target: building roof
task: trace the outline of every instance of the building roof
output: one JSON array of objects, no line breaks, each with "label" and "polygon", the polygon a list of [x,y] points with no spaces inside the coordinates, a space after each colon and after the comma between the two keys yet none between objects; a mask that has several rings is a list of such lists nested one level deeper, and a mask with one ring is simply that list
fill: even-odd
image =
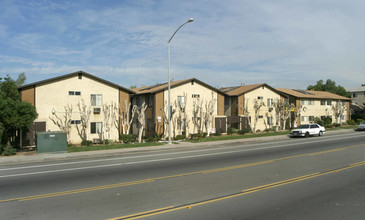
[{"label": "building roof", "polygon": [[350,92],[365,92],[365,86],[361,86],[363,87],[357,87],[347,88],[346,90]]},{"label": "building roof", "polygon": [[77,76],[81,74],[82,76],[86,76],[90,78],[105,84],[111,86],[125,91],[131,94],[134,94],[135,92],[129,89],[123,87],[119,85],[103,79],[88,73],[83,71],[79,71],[75,72],[59,76],[36,82],[18,87],[18,89],[24,89],[30,87],[36,86],[38,85],[51,83],[57,81],[71,77]]},{"label": "building roof", "polygon": [[279,88],[281,89],[275,89],[278,91],[285,94],[299,98],[318,99],[329,99],[342,100],[346,100],[350,101],[352,99],[342,96],[332,93],[324,91],[303,90],[287,89]]},{"label": "building roof", "polygon": [[[137,95],[144,94],[152,94],[160,92],[166,90],[168,90],[168,83],[163,83],[159,84],[157,84],[150,86],[148,86],[132,89]],[[200,84],[206,87],[219,93],[224,94],[220,90],[205,83],[195,78],[191,78],[189,79],[182,80],[176,81],[174,81],[170,83],[170,87],[173,88],[183,85],[187,83],[195,82]]]},{"label": "building roof", "polygon": [[275,91],[276,90],[265,83],[261,83],[263,84],[244,85],[243,86],[229,87],[223,88],[220,90],[226,94],[226,95],[233,96],[238,96],[244,94],[261,87],[264,86],[269,88]]}]

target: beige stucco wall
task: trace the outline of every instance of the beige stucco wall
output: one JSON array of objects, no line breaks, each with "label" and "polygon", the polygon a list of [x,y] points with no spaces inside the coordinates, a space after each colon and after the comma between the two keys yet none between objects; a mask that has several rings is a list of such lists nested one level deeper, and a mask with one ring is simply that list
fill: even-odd
[{"label": "beige stucco wall", "polygon": [[[57,116],[62,117],[63,113],[65,112],[64,107],[70,104],[73,108],[72,120],[80,120],[80,113],[77,104],[83,100],[87,106],[91,106],[91,108],[91,113],[87,131],[88,140],[99,139],[99,134],[90,134],[90,122],[103,122],[103,131],[105,131],[104,126],[104,115],[102,110],[102,106],[92,106],[91,105],[91,94],[102,94],[102,103],[109,105],[113,103],[118,103],[119,99],[119,89],[110,86],[94,80],[83,75],[81,80],[76,74],[75,76],[58,81],[37,86],[36,89],[36,108],[39,115],[36,121],[46,121],[46,131],[57,131],[61,130],[48,118],[52,115],[52,109],[56,111]],[[76,129],[76,125],[72,125],[69,139],[71,143],[77,144],[81,142],[81,140]],[[111,126],[111,130],[109,139],[118,140],[119,136],[118,131],[115,126]],[[69,91],[81,91],[81,96],[69,95]],[[97,107],[101,108],[100,114],[93,114],[93,107]],[[103,137],[107,138],[106,133]]]},{"label": "beige stucco wall", "polygon": [[[200,95],[199,102],[203,101],[203,110],[205,113],[205,103],[209,102],[209,101],[213,100],[214,105],[213,110],[214,108],[211,127],[215,126],[214,125],[214,116],[216,116],[218,108],[217,107],[218,99],[217,92],[210,89],[196,82],[193,84],[193,86],[191,82],[185,84],[171,89],[171,103],[177,102],[178,96],[182,96],[187,95],[187,100],[185,100],[186,104],[186,109],[185,113],[190,122],[187,126],[188,128],[188,134],[197,133],[197,128],[194,129],[194,126],[192,118],[193,116],[193,104],[196,99],[192,98],[192,94],[196,94]],[[177,130],[177,123],[174,124],[174,121],[179,114],[178,110],[173,116],[172,121],[172,132],[175,127],[175,135],[179,135],[182,134],[182,130]],[[164,100],[168,100],[168,92],[167,89],[164,93]],[[164,116],[156,114],[157,117],[162,117]],[[206,132],[206,129],[204,127],[203,132]],[[167,132],[167,129],[164,130]],[[173,131],[172,134],[173,137]]]},{"label": "beige stucco wall", "polygon": [[246,105],[246,100],[248,100],[249,117],[251,117],[251,122],[252,128],[254,125],[255,112],[254,109],[254,101],[259,97],[257,96],[261,96],[263,97],[262,101],[266,104],[262,107],[261,108],[258,114],[263,116],[263,118],[259,118],[257,122],[256,129],[257,130],[264,131],[267,127],[268,129],[270,125],[265,126],[265,120],[267,124],[267,117],[272,117],[273,123],[270,127],[274,126],[275,126],[276,122],[276,119],[275,110],[269,111],[269,108],[274,108],[271,106],[267,106],[268,102],[268,99],[273,99],[273,101],[280,99],[280,95],[272,90],[265,86],[264,86],[251,91],[247,93],[245,93],[244,98],[244,102]]}]

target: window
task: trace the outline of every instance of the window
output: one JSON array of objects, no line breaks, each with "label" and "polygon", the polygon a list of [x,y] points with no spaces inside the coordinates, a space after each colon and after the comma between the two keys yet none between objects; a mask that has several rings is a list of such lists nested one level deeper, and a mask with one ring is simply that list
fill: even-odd
[{"label": "window", "polygon": [[314,100],[308,100],[308,105],[314,105]]},{"label": "window", "polygon": [[71,120],[71,124],[77,124],[75,125],[80,124],[81,124],[81,120]]},{"label": "window", "polygon": [[81,94],[81,92],[79,91],[69,91],[69,95],[75,95],[80,96]]},{"label": "window", "polygon": [[102,106],[102,95],[100,94],[91,94],[91,106]]},{"label": "window", "polygon": [[273,117],[267,117],[267,121],[268,125],[273,125]]},{"label": "window", "polygon": [[309,116],[309,121],[314,121],[314,116]]},{"label": "window", "polygon": [[225,105],[230,105],[230,101],[229,97],[225,96],[224,101],[225,101]]},{"label": "window", "polygon": [[328,116],[321,116],[321,118],[320,116],[321,120],[323,120]]},{"label": "window", "polygon": [[316,124],[313,124],[309,127],[312,128],[318,128],[320,127]]},{"label": "window", "polygon": [[102,122],[91,122],[91,127],[90,125],[91,130],[91,134],[100,134],[102,131]]},{"label": "window", "polygon": [[308,116],[301,116],[301,121],[306,122],[304,121],[308,121]]},{"label": "window", "polygon": [[341,118],[341,120],[347,120],[347,119],[346,115],[342,115]]},{"label": "window", "polygon": [[354,98],[358,97],[357,96],[357,93],[353,93],[352,96]]},{"label": "window", "polygon": [[142,98],[140,97],[136,97],[136,104],[137,106],[141,106],[142,104]]},{"label": "window", "polygon": [[153,106],[153,97],[151,94],[148,98],[148,104],[150,107]]},{"label": "window", "polygon": [[185,96],[178,96],[178,103],[179,107],[184,107],[185,105]]},{"label": "window", "polygon": [[259,115],[258,118],[261,119],[263,118],[263,115]]},{"label": "window", "polygon": [[273,106],[273,99],[267,99],[267,106]]},{"label": "window", "polygon": [[258,96],[257,99],[259,100],[263,100],[263,97],[262,96]]},{"label": "window", "polygon": [[200,98],[200,95],[198,94],[192,94],[192,98]]},{"label": "window", "polygon": [[332,105],[332,101],[331,100],[327,100],[327,105],[330,105],[328,106]]},{"label": "window", "polygon": [[321,105],[326,105],[326,101],[325,100],[321,100]]},{"label": "window", "polygon": [[301,105],[307,105],[308,104],[308,100],[301,100]]}]

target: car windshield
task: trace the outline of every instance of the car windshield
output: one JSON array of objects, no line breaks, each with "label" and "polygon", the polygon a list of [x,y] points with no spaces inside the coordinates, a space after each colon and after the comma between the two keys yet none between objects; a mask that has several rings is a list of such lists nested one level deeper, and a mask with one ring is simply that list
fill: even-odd
[{"label": "car windshield", "polygon": [[309,125],[300,125],[298,128],[302,129],[309,128]]}]

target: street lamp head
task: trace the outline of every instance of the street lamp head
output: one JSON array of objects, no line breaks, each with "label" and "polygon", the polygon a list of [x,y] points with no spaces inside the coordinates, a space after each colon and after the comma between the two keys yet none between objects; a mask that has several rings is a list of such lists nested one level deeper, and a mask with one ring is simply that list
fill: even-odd
[{"label": "street lamp head", "polygon": [[195,21],[194,20],[194,18],[190,18],[187,22],[188,23]]}]

